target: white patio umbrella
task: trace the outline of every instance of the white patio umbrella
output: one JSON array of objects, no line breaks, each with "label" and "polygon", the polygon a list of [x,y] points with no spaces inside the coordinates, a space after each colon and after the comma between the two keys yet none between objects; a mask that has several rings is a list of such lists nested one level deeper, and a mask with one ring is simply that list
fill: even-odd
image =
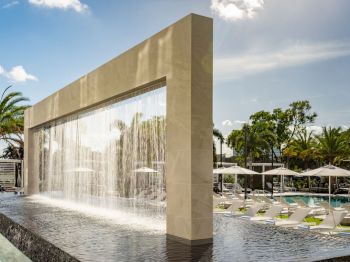
[{"label": "white patio umbrella", "polygon": [[300,174],[299,176],[306,176],[311,177],[315,176],[322,177],[329,177],[329,201],[330,203],[331,187],[331,177],[350,177],[350,171],[348,170],[333,166],[334,165],[327,165],[316,169],[305,172]]},{"label": "white patio umbrella", "polygon": [[[284,167],[280,167],[278,168],[272,169],[264,172],[260,174],[264,175],[262,176],[264,177],[266,175],[272,175],[281,176],[281,189],[283,188],[284,178],[284,176],[298,176],[299,174],[299,173]],[[264,188],[264,181],[263,183],[263,190]]]},{"label": "white patio umbrella", "polygon": [[232,167],[225,168],[221,170],[221,173],[224,174],[232,174],[236,175],[240,174],[245,175],[250,175],[259,174],[258,172],[248,169],[238,166],[230,166]]},{"label": "white patio umbrella", "polygon": [[[217,174],[223,174],[224,176],[229,174],[234,175],[235,175],[235,182],[237,182],[237,175],[250,175],[259,174],[258,172],[248,169],[241,167],[237,165],[238,166],[232,166],[227,168],[217,169],[213,170],[216,172],[220,172]],[[246,182],[245,184],[245,195],[247,194],[246,189],[247,191]]]},{"label": "white patio umbrella", "polygon": [[290,176],[295,176],[299,175],[299,173],[284,167],[278,167],[280,168],[271,169],[273,170],[266,171],[260,174],[267,175],[273,175]]},{"label": "white patio umbrella", "polygon": [[213,169],[213,174],[222,174],[222,171],[227,168],[223,167],[220,167],[220,168]]}]

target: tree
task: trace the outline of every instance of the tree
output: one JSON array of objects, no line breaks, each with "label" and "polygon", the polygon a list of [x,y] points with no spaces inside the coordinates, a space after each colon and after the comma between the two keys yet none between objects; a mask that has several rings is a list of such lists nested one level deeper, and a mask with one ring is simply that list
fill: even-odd
[{"label": "tree", "polygon": [[306,128],[302,129],[302,130],[298,131],[294,138],[291,140],[287,147],[283,149],[283,154],[291,158],[296,158],[300,159],[303,163],[303,168],[305,169],[309,168],[309,164],[310,162],[315,156],[316,149],[317,145],[312,131],[311,132],[307,132]]},{"label": "tree", "polygon": [[235,150],[240,157],[244,156],[245,161],[245,166],[247,166],[247,162],[249,159],[250,165],[255,159],[267,154],[266,153],[270,147],[267,136],[262,135],[257,129],[254,129],[254,126],[248,124],[244,124],[240,130],[234,130],[228,135],[227,142],[228,146]]},{"label": "tree", "polygon": [[16,147],[9,144],[3,151],[3,153],[0,157],[0,158],[7,159],[23,159],[23,148],[21,147]]},{"label": "tree", "polygon": [[[283,155],[283,148],[286,147],[293,138],[297,132],[301,131],[306,125],[314,122],[317,116],[316,112],[311,112],[311,106],[309,101],[306,100],[302,101],[297,101],[290,104],[286,110],[279,108],[274,109],[272,112],[264,111],[260,111],[250,116],[251,121],[253,126],[257,125],[264,128],[275,135],[275,142],[274,147],[279,151],[281,158]],[[275,155],[276,159],[278,157]]]},{"label": "tree", "polygon": [[[220,130],[219,130],[215,128],[213,130],[213,136],[217,138],[219,140],[220,144],[220,160],[221,164],[220,164],[222,167],[222,155],[223,157],[222,152],[222,148],[223,144],[225,141],[224,137]],[[215,152],[216,150],[215,143],[213,145],[213,151],[215,148]],[[216,152],[214,154],[215,156],[215,161],[216,159]]]},{"label": "tree", "polygon": [[0,102],[0,140],[4,140],[6,142],[11,146],[17,148],[23,148],[23,144],[24,116],[24,111],[30,106],[21,104],[29,100],[25,97],[23,97],[21,92],[11,92],[5,95],[9,87],[3,92]]},{"label": "tree", "polygon": [[324,161],[328,164],[338,164],[345,158],[349,151],[348,146],[349,146],[348,141],[342,133],[340,127],[336,128],[328,127],[323,127],[323,131],[321,135],[317,136],[316,138],[319,144],[317,149],[317,153],[323,161]]}]

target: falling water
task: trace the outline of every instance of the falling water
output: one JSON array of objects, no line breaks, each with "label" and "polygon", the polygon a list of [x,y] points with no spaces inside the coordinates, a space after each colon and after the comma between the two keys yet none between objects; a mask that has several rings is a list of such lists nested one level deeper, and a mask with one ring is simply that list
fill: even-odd
[{"label": "falling water", "polygon": [[35,155],[35,171],[39,176],[39,192],[46,198],[78,204],[111,210],[125,211],[134,215],[163,217],[165,208],[165,199],[166,195],[164,165],[165,161],[165,138],[166,88],[165,86],[143,93],[134,95],[124,100],[115,100],[85,112],[69,116],[55,121],[35,131],[34,135]]}]

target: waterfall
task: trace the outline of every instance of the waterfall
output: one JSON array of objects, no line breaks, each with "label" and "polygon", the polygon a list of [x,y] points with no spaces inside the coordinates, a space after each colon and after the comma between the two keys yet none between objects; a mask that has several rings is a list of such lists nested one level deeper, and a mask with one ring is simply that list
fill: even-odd
[{"label": "waterfall", "polygon": [[159,217],[164,215],[166,194],[165,181],[165,127],[166,105],[166,88],[165,86],[142,93],[134,94],[123,100],[119,99],[104,104],[90,110],[65,117],[38,128],[34,133],[34,162],[35,171],[39,178],[39,192],[46,197],[104,208],[122,210],[135,214],[150,215]]}]

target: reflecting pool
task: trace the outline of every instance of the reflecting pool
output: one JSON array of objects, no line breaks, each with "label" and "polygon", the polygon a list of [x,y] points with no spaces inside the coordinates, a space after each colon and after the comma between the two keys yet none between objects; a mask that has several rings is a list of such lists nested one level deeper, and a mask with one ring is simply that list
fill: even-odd
[{"label": "reflecting pool", "polygon": [[272,225],[257,224],[217,214],[214,218],[214,244],[195,247],[191,247],[166,239],[165,229],[148,227],[141,228],[118,222],[118,217],[90,214],[83,211],[74,211],[68,208],[52,205],[31,197],[18,197],[0,194],[0,211],[6,215],[82,261],[196,261],[312,261],[339,256],[350,255],[350,239],[317,234],[296,230],[279,228]]}]

